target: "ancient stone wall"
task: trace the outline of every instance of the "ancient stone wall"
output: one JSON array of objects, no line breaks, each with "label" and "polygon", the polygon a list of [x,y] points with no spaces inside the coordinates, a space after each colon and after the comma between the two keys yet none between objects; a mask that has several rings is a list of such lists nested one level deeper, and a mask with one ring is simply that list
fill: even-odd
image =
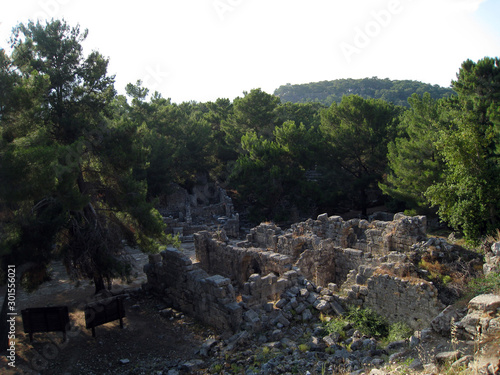
[{"label": "ancient stone wall", "polygon": [[144,268],[148,281],[147,287],[151,289],[157,294],[163,297],[169,305],[219,329],[237,331],[242,321],[242,308],[236,301],[236,295],[230,279],[217,275],[210,276],[205,271],[194,265],[188,257],[172,247],[159,254],[150,256],[149,261]]},{"label": "ancient stone wall", "polygon": [[284,306],[290,305],[293,311],[301,310],[302,319],[309,319],[309,307],[326,313],[342,311],[339,303],[369,307],[393,321],[403,320],[415,329],[421,328],[443,309],[437,297],[437,291],[433,285],[417,278],[415,270],[404,252],[423,238],[425,229],[425,218],[396,215],[394,222],[355,220],[344,221],[340,218],[320,215],[317,220],[310,220],[295,225],[285,232],[273,224],[263,224],[251,230],[246,241],[231,246],[223,230],[214,232],[202,231],[194,235],[197,263],[193,264],[183,254],[171,249],[150,258],[150,264],[146,266],[149,286],[159,294],[174,302],[174,307],[217,327],[237,329],[238,324],[256,329],[266,322],[266,313],[276,315],[276,309],[283,309],[286,319],[280,319],[282,325],[289,317]]},{"label": "ancient stone wall", "polygon": [[371,222],[359,219],[353,219],[345,221],[339,216],[330,216],[323,214],[318,216],[317,220],[310,219],[304,222],[293,224],[290,230],[284,232],[273,224],[262,224],[252,230],[247,239],[253,246],[269,248],[277,252],[293,256],[297,255],[305,247],[310,248],[318,245],[321,240],[328,239],[332,241],[333,246],[344,248],[351,248],[374,254],[385,254],[392,251],[406,252],[411,250],[411,246],[425,238],[426,228],[426,216],[409,217],[402,214],[396,214],[393,221],[389,222],[375,220]]},{"label": "ancient stone wall", "polygon": [[210,274],[218,274],[226,276],[241,286],[245,283],[252,274],[266,275],[271,272],[279,276],[292,269],[292,261],[288,256],[268,251],[258,248],[246,248],[229,245],[225,242],[212,238],[211,232],[203,231],[194,235],[195,243],[196,257],[199,262],[200,267]]},{"label": "ancient stone wall", "polygon": [[219,228],[223,228],[230,237],[239,237],[239,216],[236,212],[231,199],[227,194],[225,190],[213,183],[206,182],[206,179],[202,179],[202,183],[195,185],[190,192],[176,184],[171,184],[171,193],[163,199],[162,206],[158,208],[166,225],[166,232],[174,235],[178,234],[183,241],[188,241],[192,240],[192,235],[198,231]]},{"label": "ancient stone wall", "polygon": [[385,274],[373,276],[367,280],[366,287],[359,287],[357,295],[362,301],[361,307],[369,307],[374,311],[387,318],[391,323],[398,322],[404,322],[414,329],[421,329],[429,325],[432,319],[442,311],[444,307],[437,297],[437,289],[431,284],[427,282],[396,277]]}]

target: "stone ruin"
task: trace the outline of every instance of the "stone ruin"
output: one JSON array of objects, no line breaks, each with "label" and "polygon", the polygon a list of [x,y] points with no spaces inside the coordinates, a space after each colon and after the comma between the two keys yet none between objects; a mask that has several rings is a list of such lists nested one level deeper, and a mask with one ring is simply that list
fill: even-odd
[{"label": "stone ruin", "polygon": [[193,234],[200,231],[223,229],[229,235],[233,237],[239,237],[239,215],[235,210],[231,199],[225,190],[216,184],[204,181],[196,185],[189,191],[176,184],[171,185],[171,193],[165,197],[162,204],[158,209],[166,225],[166,230],[167,234],[178,235],[182,242],[187,242],[193,241]]},{"label": "stone ruin", "polygon": [[220,229],[214,232],[202,231],[194,234],[197,261],[193,263],[184,253],[172,248],[151,256],[144,270],[148,278],[147,288],[163,298],[167,304],[219,329],[236,332],[242,329],[253,331],[288,326],[291,319],[310,320],[314,311],[326,314],[342,314],[347,305],[368,307],[386,317],[391,322],[403,321],[416,330],[430,325],[431,319],[441,312],[445,306],[439,301],[436,287],[431,283],[419,278],[407,255],[420,242],[426,239],[426,218],[422,216],[412,217],[396,214],[392,221],[371,221],[356,219],[345,221],[340,217],[323,214],[315,220],[310,219],[284,230],[273,224],[262,224],[251,230],[244,242],[229,241],[224,231]]}]

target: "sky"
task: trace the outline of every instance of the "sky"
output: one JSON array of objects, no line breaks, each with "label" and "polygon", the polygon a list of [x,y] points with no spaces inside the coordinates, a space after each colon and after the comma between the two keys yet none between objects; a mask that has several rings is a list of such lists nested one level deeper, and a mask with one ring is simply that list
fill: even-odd
[{"label": "sky", "polygon": [[116,76],[115,88],[122,95],[126,84],[141,80],[146,88],[178,103],[191,100],[203,102],[224,98],[233,99],[255,88],[271,93],[281,85],[306,83],[344,78],[359,78],[372,77],[416,80],[449,88],[463,61],[470,59],[476,61],[486,56],[500,57],[500,0],[220,0],[144,0],[140,1],[118,0],[25,0],[21,1],[3,1],[0,7],[0,48],[9,49],[8,40],[15,25],[33,20],[63,19],[73,26],[79,24],[81,28],[90,30],[84,45],[85,55],[95,49],[109,59],[108,73]]}]

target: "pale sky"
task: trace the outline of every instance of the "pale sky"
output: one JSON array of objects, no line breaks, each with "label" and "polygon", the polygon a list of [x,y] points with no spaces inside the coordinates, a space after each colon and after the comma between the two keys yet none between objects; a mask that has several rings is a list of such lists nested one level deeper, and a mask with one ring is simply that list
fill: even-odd
[{"label": "pale sky", "polygon": [[145,87],[177,102],[193,100],[202,102],[225,98],[233,99],[254,88],[260,88],[269,93],[285,83],[295,84],[343,78],[374,77],[396,79],[410,79],[448,87],[463,61],[469,58],[475,61],[486,56],[500,57],[500,0],[231,0],[145,0],[139,1],[119,0],[25,0],[3,2],[0,6],[0,47],[7,48],[12,28],[21,21],[63,18],[71,25],[79,24],[90,31],[84,46],[86,53],[96,50],[110,59],[109,73],[116,75],[116,89],[122,94],[126,84],[141,79]]}]

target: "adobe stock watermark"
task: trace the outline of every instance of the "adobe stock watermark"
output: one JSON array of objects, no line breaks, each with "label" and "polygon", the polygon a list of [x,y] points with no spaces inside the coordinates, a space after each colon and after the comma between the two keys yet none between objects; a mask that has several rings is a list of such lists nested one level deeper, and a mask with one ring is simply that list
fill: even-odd
[{"label": "adobe stock watermark", "polygon": [[64,6],[73,0],[39,0],[37,3],[40,9],[33,15],[33,19],[41,21],[45,20],[49,20],[53,18],[57,18],[59,16],[62,6]]},{"label": "adobe stock watermark", "polygon": [[231,13],[235,11],[235,9],[243,3],[243,0],[214,0],[212,4],[213,7],[218,16],[221,21],[225,21],[226,13]]},{"label": "adobe stock watermark", "polygon": [[379,11],[374,10],[370,12],[371,18],[363,27],[355,27],[354,32],[355,34],[351,42],[344,41],[340,43],[340,48],[344,56],[348,63],[352,62],[353,55],[359,55],[363,49],[369,46],[373,40],[379,36],[383,31],[386,28],[391,24],[393,17],[403,12],[404,6],[401,0],[390,0],[385,9],[377,10]]},{"label": "adobe stock watermark", "polygon": [[166,81],[170,77],[171,73],[167,70],[163,69],[159,64],[155,64],[157,65],[154,67],[148,65],[145,69],[145,73],[141,81],[144,87],[148,89],[150,93],[157,91],[159,91],[159,89]]},{"label": "adobe stock watermark", "polygon": [[7,324],[8,325],[7,338],[8,342],[7,347],[7,354],[8,366],[12,367],[16,367],[16,318],[17,314],[16,307],[16,269],[15,265],[8,265],[7,274]]}]

